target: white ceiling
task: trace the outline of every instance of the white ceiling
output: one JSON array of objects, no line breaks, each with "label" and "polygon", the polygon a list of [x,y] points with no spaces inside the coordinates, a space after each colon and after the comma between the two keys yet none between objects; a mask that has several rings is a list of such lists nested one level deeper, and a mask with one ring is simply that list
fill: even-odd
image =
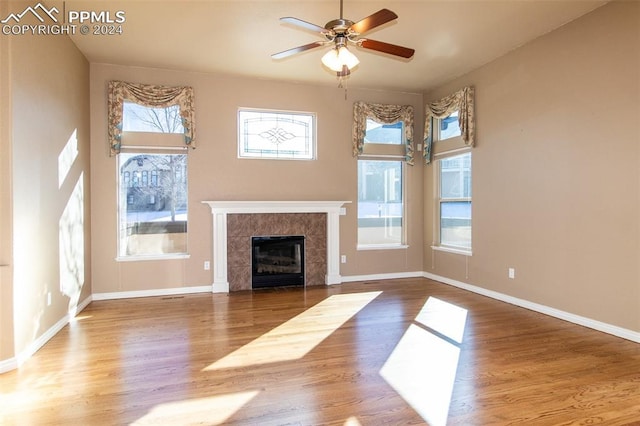
[{"label": "white ceiling", "polygon": [[[336,85],[336,76],[321,65],[320,58],[328,48],[323,46],[282,60],[271,59],[270,54],[323,39],[320,35],[279,21],[280,17],[291,16],[322,26],[327,22],[339,17],[339,0],[254,1],[136,0],[123,1],[49,0],[47,4],[70,10],[125,12],[126,20],[122,25],[123,35],[73,35],[73,40],[90,62],[97,62],[249,76],[259,78]],[[383,8],[393,10],[400,18],[364,34],[370,38],[416,49],[413,59],[405,60],[359,48],[352,49],[361,62],[349,78],[349,87],[378,88],[412,92],[428,90],[476,68],[604,4],[607,0],[424,0],[420,1],[390,0],[375,2],[360,0],[344,0],[344,18],[357,21]]]}]

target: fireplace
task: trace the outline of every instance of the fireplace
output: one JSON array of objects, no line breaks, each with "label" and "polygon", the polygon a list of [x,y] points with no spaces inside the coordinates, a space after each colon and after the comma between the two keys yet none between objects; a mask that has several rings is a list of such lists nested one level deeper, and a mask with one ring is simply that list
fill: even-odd
[{"label": "fireplace", "polygon": [[269,287],[292,286],[305,286],[304,236],[253,236],[252,241],[252,289]]},{"label": "fireplace", "polygon": [[[262,235],[305,235],[306,266],[305,271],[305,286],[338,284],[342,282],[340,272],[339,217],[346,214],[345,205],[351,201],[202,201],[210,207],[212,215],[212,230],[213,278],[212,289],[214,293],[245,290],[251,290],[251,236]],[[321,223],[316,219],[319,215],[322,219]]]}]

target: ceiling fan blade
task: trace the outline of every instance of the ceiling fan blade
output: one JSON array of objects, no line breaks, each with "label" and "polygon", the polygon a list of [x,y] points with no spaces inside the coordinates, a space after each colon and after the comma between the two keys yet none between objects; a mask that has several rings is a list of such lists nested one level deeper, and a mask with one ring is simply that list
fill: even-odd
[{"label": "ceiling fan blade", "polygon": [[323,33],[328,32],[325,28],[312,23],[307,22],[303,20],[293,17],[283,17],[279,20],[291,24],[313,31]]},{"label": "ceiling fan blade", "polygon": [[274,59],[280,59],[288,57],[298,53],[318,47],[323,46],[326,42],[319,41],[300,46],[277,53],[270,55]]},{"label": "ceiling fan blade", "polygon": [[378,41],[369,39],[363,39],[358,41],[358,45],[364,48],[373,50],[405,58],[411,58],[414,54],[416,50],[396,45]]},{"label": "ceiling fan blade", "polygon": [[398,18],[398,16],[393,12],[387,9],[381,9],[381,10],[357,22],[350,27],[350,30],[360,34]]}]

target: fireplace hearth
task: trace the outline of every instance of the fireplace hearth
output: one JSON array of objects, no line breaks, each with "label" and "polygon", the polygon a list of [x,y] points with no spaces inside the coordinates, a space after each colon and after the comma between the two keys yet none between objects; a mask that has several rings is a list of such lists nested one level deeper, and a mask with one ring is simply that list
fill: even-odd
[{"label": "fireplace hearth", "polygon": [[252,289],[272,287],[293,286],[305,286],[304,236],[253,236],[252,241]]}]

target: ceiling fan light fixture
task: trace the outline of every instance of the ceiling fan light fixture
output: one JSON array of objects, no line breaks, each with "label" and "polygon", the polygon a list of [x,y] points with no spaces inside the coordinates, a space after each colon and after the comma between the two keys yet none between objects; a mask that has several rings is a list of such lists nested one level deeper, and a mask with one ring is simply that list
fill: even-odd
[{"label": "ceiling fan light fixture", "polygon": [[345,66],[349,69],[352,69],[360,63],[356,56],[352,53],[344,46],[337,46],[339,47],[333,48],[324,55],[321,60],[324,65],[333,71],[337,72],[341,72],[343,70],[343,66]]},{"label": "ceiling fan light fixture", "polygon": [[358,65],[359,61],[357,57],[352,53],[348,50],[346,46],[338,47],[338,58],[341,63],[346,66],[350,69],[352,69]]}]

